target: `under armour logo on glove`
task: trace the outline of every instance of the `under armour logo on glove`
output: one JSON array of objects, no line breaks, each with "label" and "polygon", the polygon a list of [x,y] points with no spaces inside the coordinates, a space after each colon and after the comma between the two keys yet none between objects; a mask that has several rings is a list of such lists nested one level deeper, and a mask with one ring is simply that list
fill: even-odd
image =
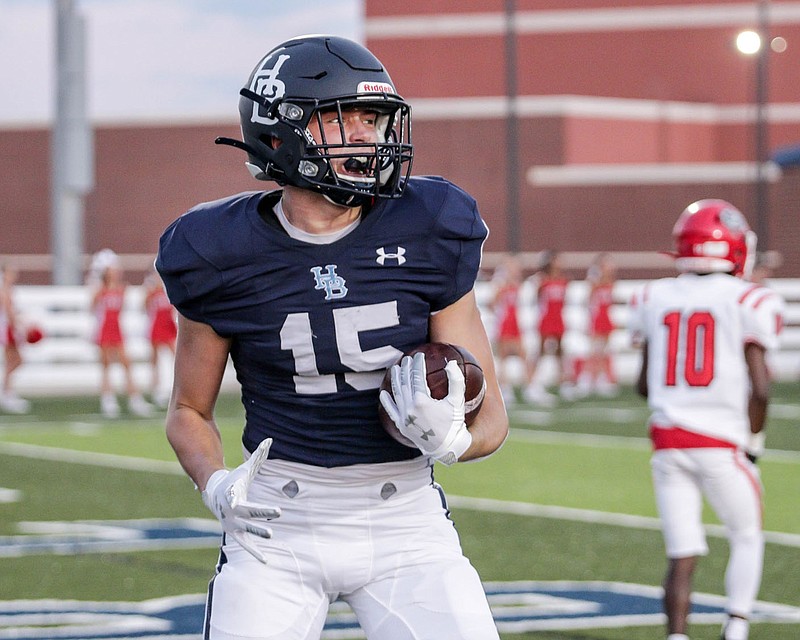
[{"label": "under armour logo on glove", "polygon": [[427,383],[425,354],[421,352],[411,356],[404,356],[401,361],[390,369],[392,394],[385,390],[380,392],[380,401],[385,411],[403,435],[410,440],[424,453],[445,464],[450,465],[457,461],[471,445],[472,437],[465,424],[465,378],[457,362],[453,360],[447,362],[445,369],[448,380],[448,392],[445,398],[437,400],[432,397]]}]

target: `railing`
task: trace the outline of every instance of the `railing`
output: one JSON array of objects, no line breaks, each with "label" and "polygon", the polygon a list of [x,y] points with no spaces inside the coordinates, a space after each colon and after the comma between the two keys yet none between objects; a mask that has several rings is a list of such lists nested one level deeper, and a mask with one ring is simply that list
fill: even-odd
[{"label": "railing", "polygon": [[[100,376],[97,348],[92,340],[94,321],[90,308],[90,292],[84,286],[17,286],[15,299],[16,305],[24,321],[34,323],[43,329],[45,336],[39,343],[20,346],[25,362],[15,375],[15,386],[21,395],[42,395],[91,394],[98,391]],[[770,367],[777,380],[800,380],[800,279],[776,279],[768,282],[787,302],[786,325],[781,338],[781,348],[770,357]],[[130,286],[126,293],[125,304],[121,318],[128,354],[133,364],[134,378],[144,390],[150,385],[150,346],[147,337],[147,321],[143,303],[144,291],[140,286]],[[633,380],[638,369],[639,353],[631,347],[629,335],[625,328],[630,296],[646,281],[636,280],[621,280],[615,285],[612,318],[619,328],[612,334],[610,343],[614,356],[615,367],[621,381],[628,382]],[[583,281],[572,281],[568,287],[565,314],[567,329],[564,341],[565,350],[569,355],[579,356],[588,352],[588,340],[586,336],[588,284]],[[532,287],[526,285],[521,292],[521,320],[529,345],[535,344],[535,312]],[[488,305],[492,290],[487,282],[479,282],[476,292],[488,330],[492,332],[494,321]],[[162,379],[167,385],[171,379],[171,361],[162,355],[159,365]],[[236,384],[234,374],[229,369],[224,380],[224,386],[234,388]],[[113,373],[121,389],[121,373],[115,365]],[[547,364],[543,361],[543,375],[547,375]]]},{"label": "railing", "polygon": [[[99,351],[93,340],[95,319],[91,311],[91,292],[86,286],[17,286],[15,290],[15,305],[23,325],[34,324],[42,329],[45,338],[34,344],[19,344],[24,363],[14,374],[14,387],[21,396],[90,394],[99,393],[100,378]],[[134,379],[142,390],[149,390],[151,383],[151,349],[147,333],[147,318],[144,306],[144,289],[140,286],[129,286],[126,291],[124,307],[121,316],[121,326],[125,340],[126,351],[131,362]],[[172,362],[167,354],[161,353],[158,362],[161,384],[170,385],[172,377]],[[119,365],[113,365],[111,370],[112,380],[120,391],[123,387],[123,376]],[[234,372],[228,371],[223,384],[230,386],[235,385]]]},{"label": "railing", "polygon": [[[768,361],[772,373],[777,381],[800,380],[800,279],[772,279],[767,284],[784,297],[786,303],[785,326],[781,334],[779,350],[769,354]],[[611,317],[617,329],[612,333],[609,343],[613,356],[614,368],[621,382],[632,383],[638,374],[640,363],[640,351],[632,345],[630,335],[626,328],[629,310],[628,304],[633,294],[645,284],[648,280],[619,280],[615,285],[613,294],[614,302],[611,311]],[[588,354],[590,345],[587,333],[589,318],[587,304],[590,286],[584,281],[573,281],[568,285],[564,314],[566,331],[563,342],[564,349],[568,357],[582,357]],[[536,315],[533,287],[527,282],[520,291],[520,320],[528,348],[535,348],[537,341],[535,330]],[[476,291],[487,329],[492,333],[494,320],[488,308],[492,290],[487,283],[481,283]],[[546,378],[554,373],[552,358],[542,359],[541,375]]]}]

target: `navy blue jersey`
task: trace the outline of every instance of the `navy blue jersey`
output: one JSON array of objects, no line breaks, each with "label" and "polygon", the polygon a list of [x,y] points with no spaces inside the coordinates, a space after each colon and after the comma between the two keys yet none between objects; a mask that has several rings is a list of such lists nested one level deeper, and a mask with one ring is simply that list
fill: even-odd
[{"label": "navy blue jersey", "polygon": [[242,442],[252,452],[264,438],[273,437],[270,457],[326,467],[404,460],[420,455],[420,451],[398,444],[384,432],[378,420],[378,388],[385,372],[406,351],[428,340],[429,315],[454,303],[473,288],[487,231],[472,197],[442,178],[412,178],[401,199],[379,201],[351,233],[328,245],[311,244],[291,238],[277,223],[270,224],[271,209],[281,192],[250,192],[197,206],[172,223],[161,237],[157,265],[172,303],[187,318],[210,325],[221,336],[232,339],[231,353],[247,417]]}]

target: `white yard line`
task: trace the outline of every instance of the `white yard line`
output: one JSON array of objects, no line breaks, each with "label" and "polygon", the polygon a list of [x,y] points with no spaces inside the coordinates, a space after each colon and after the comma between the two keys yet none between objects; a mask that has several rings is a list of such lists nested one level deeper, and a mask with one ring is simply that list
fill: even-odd
[{"label": "white yard line", "polygon": [[556,444],[566,444],[591,448],[616,448],[642,450],[648,450],[652,447],[648,438],[638,437],[600,435],[553,431],[518,429],[512,429],[509,437],[513,440],[529,443]]},{"label": "white yard line", "polygon": [[137,471],[162,473],[174,475],[180,475],[184,473],[177,461],[173,462],[109,454],[73,450],[54,447],[7,442],[0,442],[0,453],[36,459],[75,463],[101,467],[118,468]]},{"label": "white yard line", "polygon": [[[651,446],[649,439],[644,437],[637,437],[602,435],[538,430],[512,429],[509,438],[522,442],[552,444],[568,444],[572,446],[582,446],[592,448],[617,448],[637,450],[650,450]],[[765,459],[774,462],[800,463],[800,452],[783,450],[767,449],[764,455]]]},{"label": "white yard line", "polygon": [[[657,518],[548,505],[461,496],[447,495],[449,506],[481,511],[573,521],[616,526],[635,529],[660,530],[660,524]],[[764,532],[766,541],[775,544],[800,548],[800,535],[780,532]],[[724,526],[709,524],[705,526],[708,536],[725,538]]]},{"label": "white yard line", "polygon": [[[448,501],[452,506],[475,510],[601,524],[639,529],[659,530],[660,526],[657,518],[566,507],[461,496],[448,495]],[[86,452],[27,444],[0,442],[0,453],[36,459],[49,460],[147,472],[163,473],[171,475],[184,475],[179,463],[109,454]],[[516,430],[511,434],[514,439],[537,441],[564,442],[566,437],[571,443],[586,446],[612,446],[612,442],[620,441],[613,446],[629,446],[640,448],[641,443],[627,441],[632,439],[608,436],[587,436],[583,434],[570,434],[547,432],[529,432]],[[800,535],[780,532],[765,532],[765,539],[769,542],[786,546],[800,547]],[[724,526],[710,524],[705,526],[709,536],[724,537]],[[574,440],[570,436],[580,436]]]}]

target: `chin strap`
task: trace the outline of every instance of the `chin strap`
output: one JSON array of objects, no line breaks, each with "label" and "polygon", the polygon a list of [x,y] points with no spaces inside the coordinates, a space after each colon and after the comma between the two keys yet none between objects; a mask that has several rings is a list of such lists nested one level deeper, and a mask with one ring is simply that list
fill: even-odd
[{"label": "chin strap", "polygon": [[230,138],[224,137],[217,137],[214,142],[219,145],[225,145],[232,146],[239,149],[244,151],[251,155],[257,155],[254,149],[249,145],[242,141]]},{"label": "chin strap", "polygon": [[[252,158],[256,158],[263,162],[266,167],[272,165],[273,169],[275,168],[274,163],[265,160],[251,145],[239,140],[226,137],[217,137],[214,144],[230,146],[244,151]],[[244,163],[253,177],[259,180],[274,180],[280,184],[285,184],[277,175],[269,176],[266,171],[256,164],[248,161]]]},{"label": "chin strap", "polygon": [[[252,146],[243,141],[221,136],[215,139],[215,144],[231,146],[244,151],[250,156],[264,163],[264,167],[273,164],[272,158],[266,158]],[[240,89],[240,95],[270,110],[273,104],[266,98],[254,92],[247,88]],[[262,178],[248,166],[252,175],[258,179],[268,179],[266,173],[262,170],[261,172]]]},{"label": "chin strap", "polygon": [[239,94],[243,97],[247,98],[258,104],[271,111],[273,106],[273,102],[272,102],[264,96],[257,93],[245,87],[240,90]]}]

